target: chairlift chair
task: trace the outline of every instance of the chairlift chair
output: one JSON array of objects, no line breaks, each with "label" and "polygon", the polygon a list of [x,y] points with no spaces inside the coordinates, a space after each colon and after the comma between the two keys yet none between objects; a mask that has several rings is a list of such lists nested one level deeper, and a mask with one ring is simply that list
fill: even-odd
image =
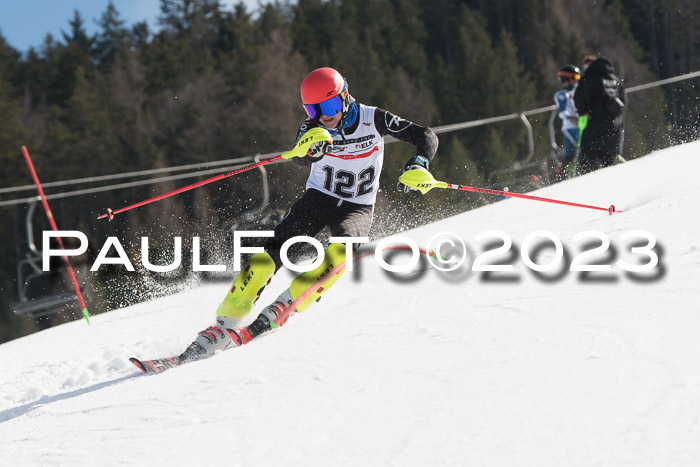
[{"label": "chairlift chair", "polygon": [[[50,271],[43,271],[40,265],[42,258],[42,253],[37,247],[34,241],[33,228],[33,217],[38,199],[34,199],[30,204],[26,216],[25,224],[29,251],[24,255],[26,256],[18,262],[17,271],[18,302],[10,304],[10,308],[15,314],[26,316],[30,318],[39,318],[65,311],[73,311],[80,308],[76,294],[72,292],[62,292],[42,295],[33,297],[30,291],[30,284],[40,278],[50,275]],[[30,272],[25,275],[27,268]]]}]

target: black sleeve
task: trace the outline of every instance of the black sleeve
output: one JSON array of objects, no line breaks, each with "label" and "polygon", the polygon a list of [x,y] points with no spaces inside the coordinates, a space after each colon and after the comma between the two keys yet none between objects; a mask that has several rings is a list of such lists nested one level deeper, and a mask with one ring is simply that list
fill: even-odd
[{"label": "black sleeve", "polygon": [[590,113],[590,107],[588,103],[588,98],[587,93],[588,87],[588,83],[584,75],[579,83],[574,94],[574,102],[578,115],[582,116]]},{"label": "black sleeve", "polygon": [[401,118],[383,109],[375,108],[374,121],[376,129],[382,136],[389,135],[401,141],[414,145],[416,148],[416,154],[423,156],[430,160],[434,158],[439,142],[437,137],[431,128],[422,126],[407,120]]},{"label": "black sleeve", "polygon": [[296,145],[301,137],[303,135],[312,128],[317,127],[317,124],[309,118],[307,118],[300,124],[297,135],[295,139],[294,145]]}]

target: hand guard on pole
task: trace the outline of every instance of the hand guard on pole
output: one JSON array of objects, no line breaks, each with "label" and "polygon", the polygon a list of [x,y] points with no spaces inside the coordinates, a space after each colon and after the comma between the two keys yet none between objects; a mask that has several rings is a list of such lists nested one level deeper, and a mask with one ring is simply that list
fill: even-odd
[{"label": "hand guard on pole", "polygon": [[[421,170],[429,173],[429,160],[421,155],[415,155],[406,163],[403,170],[401,175],[408,171],[413,170]],[[405,184],[401,182],[401,177],[399,182],[397,185],[397,189],[402,192],[407,193],[411,191],[416,191],[417,189],[409,185]]]},{"label": "hand guard on pole", "polygon": [[302,135],[296,143],[294,148],[282,154],[283,159],[292,159],[295,165],[300,166],[305,166],[322,159],[324,155],[331,152],[333,143],[332,138],[329,132],[322,128],[317,127],[311,129]]}]

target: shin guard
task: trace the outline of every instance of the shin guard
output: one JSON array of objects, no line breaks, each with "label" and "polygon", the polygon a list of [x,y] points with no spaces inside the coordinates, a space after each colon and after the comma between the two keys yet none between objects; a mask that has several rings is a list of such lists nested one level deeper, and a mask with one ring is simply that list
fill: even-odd
[{"label": "shin guard", "polygon": [[241,319],[246,317],[259,297],[265,287],[270,281],[275,271],[275,264],[273,260],[267,252],[256,253],[243,268],[235,279],[229,292],[217,309],[216,316],[226,316],[235,319]]},{"label": "shin guard", "polygon": [[[293,280],[290,286],[290,291],[293,299],[295,300],[299,297],[325,275],[329,273],[337,266],[346,260],[346,245],[339,243],[332,243],[326,248],[325,252],[324,261],[316,269],[301,274]],[[296,311],[302,312],[306,309],[340,278],[346,269],[344,269],[329,279],[301,303],[297,307]]]}]

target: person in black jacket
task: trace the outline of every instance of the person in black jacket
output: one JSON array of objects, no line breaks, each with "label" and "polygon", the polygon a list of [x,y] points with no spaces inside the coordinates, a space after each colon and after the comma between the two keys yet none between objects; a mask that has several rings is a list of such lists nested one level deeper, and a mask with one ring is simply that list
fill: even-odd
[{"label": "person in black jacket", "polygon": [[620,79],[615,75],[611,61],[607,58],[601,56],[587,66],[574,95],[574,101],[578,114],[589,121],[582,133],[580,144],[581,148],[578,172],[582,174],[615,164],[622,153],[624,130],[623,112],[626,104],[625,91]]}]

